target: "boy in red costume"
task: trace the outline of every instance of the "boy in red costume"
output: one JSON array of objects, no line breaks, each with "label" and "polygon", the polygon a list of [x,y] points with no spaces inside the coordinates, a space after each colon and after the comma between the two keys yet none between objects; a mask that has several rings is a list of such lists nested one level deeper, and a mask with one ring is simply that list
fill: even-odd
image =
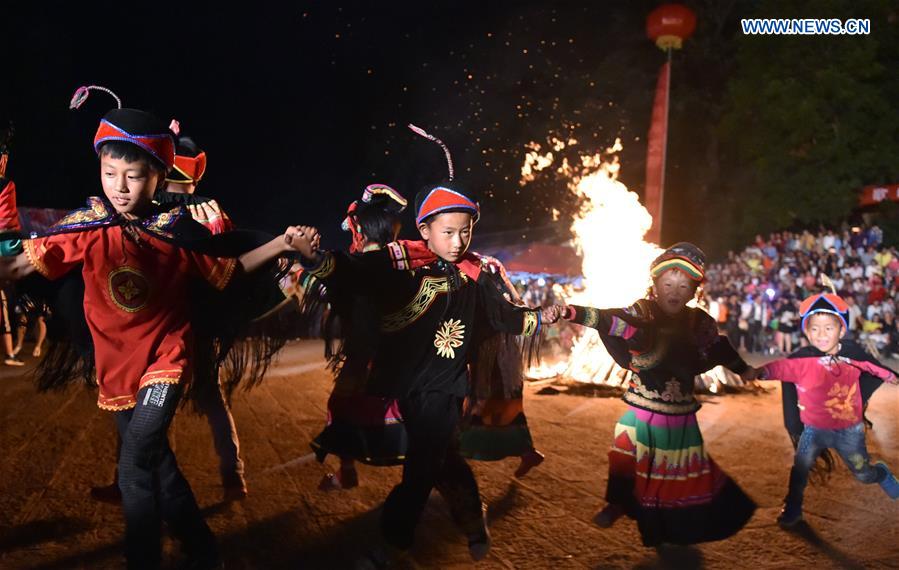
[{"label": "boy in red costume", "polygon": [[88,207],[70,213],[46,235],[24,241],[24,254],[0,259],[0,281],[20,279],[35,272],[53,280],[78,267],[84,280],[83,308],[93,345],[99,407],[115,412],[122,445],[119,461],[119,479],[126,525],[125,550],[128,568],[158,568],[161,562],[161,520],[165,520],[172,534],[180,539],[192,568],[212,568],[221,566],[215,541],[177,464],[166,435],[192,368],[193,334],[187,289],[192,280],[203,280],[215,290],[222,290],[243,273],[251,272],[290,249],[286,233],[235,258],[209,255],[182,246],[193,222],[183,208],[159,210],[151,200],[174,161],[174,143],[166,126],[153,116],[140,110],[117,108],[106,114],[94,138],[104,196],[89,198]]}]

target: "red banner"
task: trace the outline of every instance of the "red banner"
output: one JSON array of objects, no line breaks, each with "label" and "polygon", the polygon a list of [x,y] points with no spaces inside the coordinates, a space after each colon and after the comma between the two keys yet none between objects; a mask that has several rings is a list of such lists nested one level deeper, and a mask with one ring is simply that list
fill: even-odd
[{"label": "red banner", "polygon": [[670,74],[670,62],[666,62],[660,69],[652,113],[652,120],[648,135],[644,205],[653,219],[653,223],[646,236],[647,241],[659,243],[661,227],[664,192],[669,100]]},{"label": "red banner", "polygon": [[899,184],[892,184],[888,185],[877,185],[867,186],[863,188],[860,197],[860,206],[866,206],[874,205],[884,201],[890,201],[899,202]]}]

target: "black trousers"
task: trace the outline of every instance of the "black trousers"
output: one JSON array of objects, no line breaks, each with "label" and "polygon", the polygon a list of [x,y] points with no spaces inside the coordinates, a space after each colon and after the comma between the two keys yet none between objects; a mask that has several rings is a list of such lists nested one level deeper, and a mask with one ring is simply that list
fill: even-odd
[{"label": "black trousers", "polygon": [[125,551],[128,568],[158,568],[161,561],[161,524],[164,519],[173,536],[182,542],[183,549],[190,557],[217,559],[215,540],[200,512],[190,486],[180,471],[168,441],[167,432],[180,399],[181,389],[179,385],[155,384],[138,391],[136,408],[116,413],[116,421],[121,441],[118,469],[118,482],[121,492],[126,526]]},{"label": "black trousers", "polygon": [[437,392],[421,393],[398,400],[408,436],[408,447],[401,481],[392,491],[386,500],[381,517],[382,534],[389,544],[400,549],[410,549],[414,540],[414,532],[433,488],[437,489],[448,503],[455,523],[466,533],[476,532],[481,526],[482,506],[477,483],[470,467],[460,455],[458,445],[458,426],[463,401],[460,397]]}]

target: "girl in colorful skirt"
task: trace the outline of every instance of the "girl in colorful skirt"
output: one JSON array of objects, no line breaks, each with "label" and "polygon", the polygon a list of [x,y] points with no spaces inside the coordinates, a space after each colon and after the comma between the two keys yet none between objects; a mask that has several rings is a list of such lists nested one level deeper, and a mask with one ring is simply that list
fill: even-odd
[{"label": "girl in colorful skirt", "polygon": [[747,523],[757,506],[714,462],[706,451],[695,415],[700,406],[694,395],[694,376],[721,364],[740,375],[749,368],[724,336],[719,335],[715,320],[702,310],[686,306],[704,278],[705,255],[693,244],[682,242],[670,247],[651,264],[652,285],[649,296],[622,310],[572,306],[564,308],[565,319],[596,329],[610,354],[618,364],[634,373],[624,399],[629,408],[615,426],[613,446],[609,454],[609,476],[606,497],[608,504],[595,518],[598,525],[608,527],[624,514],[636,519],[645,546],[656,546],[663,543],[688,544],[724,539],[736,533]]}]

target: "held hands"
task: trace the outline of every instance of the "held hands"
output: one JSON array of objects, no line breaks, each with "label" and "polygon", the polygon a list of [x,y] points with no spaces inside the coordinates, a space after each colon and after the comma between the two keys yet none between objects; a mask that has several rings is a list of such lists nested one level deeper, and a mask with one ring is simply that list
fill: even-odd
[{"label": "held hands", "polygon": [[763,369],[750,366],[740,374],[740,377],[743,382],[749,382],[757,380],[761,374]]},{"label": "held hands", "polygon": [[284,234],[284,239],[285,243],[288,248],[299,252],[305,259],[310,260],[315,259],[320,243],[320,234],[316,228],[309,226],[289,226]]},{"label": "held hands", "polygon": [[541,316],[544,324],[553,324],[557,322],[566,315],[568,311],[568,307],[563,305],[553,305],[542,309]]}]

